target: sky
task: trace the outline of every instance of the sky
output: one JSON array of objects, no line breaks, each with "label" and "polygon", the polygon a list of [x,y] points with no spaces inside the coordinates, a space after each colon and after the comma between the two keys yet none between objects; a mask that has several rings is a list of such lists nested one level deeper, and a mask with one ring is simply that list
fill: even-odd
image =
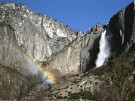
[{"label": "sky", "polygon": [[79,31],[85,32],[89,29],[87,28],[93,27],[91,26],[98,24],[96,23],[106,24],[108,23],[110,18],[120,10],[125,7],[130,3],[134,1],[132,0],[0,0],[0,2],[12,2],[25,4],[29,9],[35,12],[40,13],[44,15],[47,15],[60,21],[69,26],[73,29]]}]

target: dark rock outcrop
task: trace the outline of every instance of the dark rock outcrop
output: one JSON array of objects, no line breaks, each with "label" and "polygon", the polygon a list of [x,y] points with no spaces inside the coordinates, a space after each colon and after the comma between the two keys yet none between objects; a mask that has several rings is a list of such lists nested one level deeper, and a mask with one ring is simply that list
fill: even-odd
[{"label": "dark rock outcrop", "polygon": [[127,7],[123,9],[111,18],[109,24],[109,29],[111,32],[113,36],[111,42],[111,47],[113,52],[117,53],[118,56],[122,54],[125,54],[129,52],[129,51],[133,51],[135,46],[135,22],[134,24],[135,20],[135,15],[134,11],[135,13],[134,5],[135,7],[134,3],[131,3],[131,4],[127,6]]}]

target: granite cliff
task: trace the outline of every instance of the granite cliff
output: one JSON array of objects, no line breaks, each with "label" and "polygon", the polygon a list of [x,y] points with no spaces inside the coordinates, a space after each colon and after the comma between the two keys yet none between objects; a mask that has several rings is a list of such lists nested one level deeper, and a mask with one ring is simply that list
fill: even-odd
[{"label": "granite cliff", "polygon": [[1,31],[0,35],[1,40],[0,41],[1,44],[0,49],[0,63],[7,66],[11,66],[12,67],[16,65],[16,66],[24,68],[25,67],[30,67],[31,63],[29,63],[29,59],[33,58],[32,62],[33,61],[44,61],[53,54],[61,50],[70,43],[74,40],[76,39],[76,33],[67,26],[62,23],[55,20],[45,15],[44,16],[33,12],[28,9],[27,9],[25,5],[10,3],[1,3],[0,6],[0,22],[1,28],[0,26]]},{"label": "granite cliff", "polygon": [[135,18],[135,8],[134,10],[135,4],[133,3],[131,3],[131,4],[127,6],[127,7],[123,9],[112,17],[109,22],[109,26],[108,27],[111,32],[113,35],[111,43],[112,51],[116,52],[119,55],[124,54],[128,52],[134,51],[135,43],[135,22],[134,24]]}]

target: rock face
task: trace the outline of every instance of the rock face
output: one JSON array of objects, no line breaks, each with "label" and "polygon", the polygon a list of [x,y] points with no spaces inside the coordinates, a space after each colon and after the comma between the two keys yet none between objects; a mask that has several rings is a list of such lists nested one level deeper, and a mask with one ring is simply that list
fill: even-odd
[{"label": "rock face", "polygon": [[133,51],[135,46],[135,12],[134,14],[135,10],[134,7],[135,7],[134,3],[132,3],[129,5],[124,9],[123,9],[111,18],[109,24],[109,29],[111,32],[113,36],[112,39],[111,43],[112,51],[116,53],[118,54],[116,55],[119,55],[127,53],[130,51]]},{"label": "rock face", "polygon": [[15,42],[16,39],[13,28],[8,24],[3,22],[4,23],[0,23],[0,45],[1,43],[0,48],[0,63],[5,65],[7,66],[16,67],[21,66],[25,67],[26,66],[25,64],[26,60],[23,53],[20,48],[17,44],[16,40]]},{"label": "rock face", "polygon": [[44,63],[46,66],[47,67],[51,69],[57,69],[61,75],[61,76],[68,75],[68,74],[73,75],[78,74],[80,65],[80,55],[82,47],[81,44],[82,46],[82,36],[78,36],[78,37],[63,49],[57,53],[48,58],[47,61],[44,62]]},{"label": "rock face", "polygon": [[1,3],[0,6],[0,19],[1,31],[0,35],[1,40],[0,41],[1,45],[0,52],[0,63],[1,63],[8,66],[16,65],[17,61],[19,61],[18,67],[26,67],[24,60],[27,62],[26,58],[30,59],[30,57],[34,58],[35,61],[45,61],[48,57],[62,49],[76,38],[76,33],[67,26],[62,23],[55,20],[45,15],[45,16],[35,13],[26,8],[26,6],[18,4],[10,3]]}]

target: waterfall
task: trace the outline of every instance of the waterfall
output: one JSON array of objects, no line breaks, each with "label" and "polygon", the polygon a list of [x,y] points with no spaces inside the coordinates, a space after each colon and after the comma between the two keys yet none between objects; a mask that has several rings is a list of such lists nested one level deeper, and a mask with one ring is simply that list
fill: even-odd
[{"label": "waterfall", "polygon": [[104,63],[105,65],[105,63],[108,59],[110,55],[110,49],[107,37],[106,36],[106,30],[102,33],[99,43],[99,51],[95,64],[96,64],[96,68],[102,66]]}]

